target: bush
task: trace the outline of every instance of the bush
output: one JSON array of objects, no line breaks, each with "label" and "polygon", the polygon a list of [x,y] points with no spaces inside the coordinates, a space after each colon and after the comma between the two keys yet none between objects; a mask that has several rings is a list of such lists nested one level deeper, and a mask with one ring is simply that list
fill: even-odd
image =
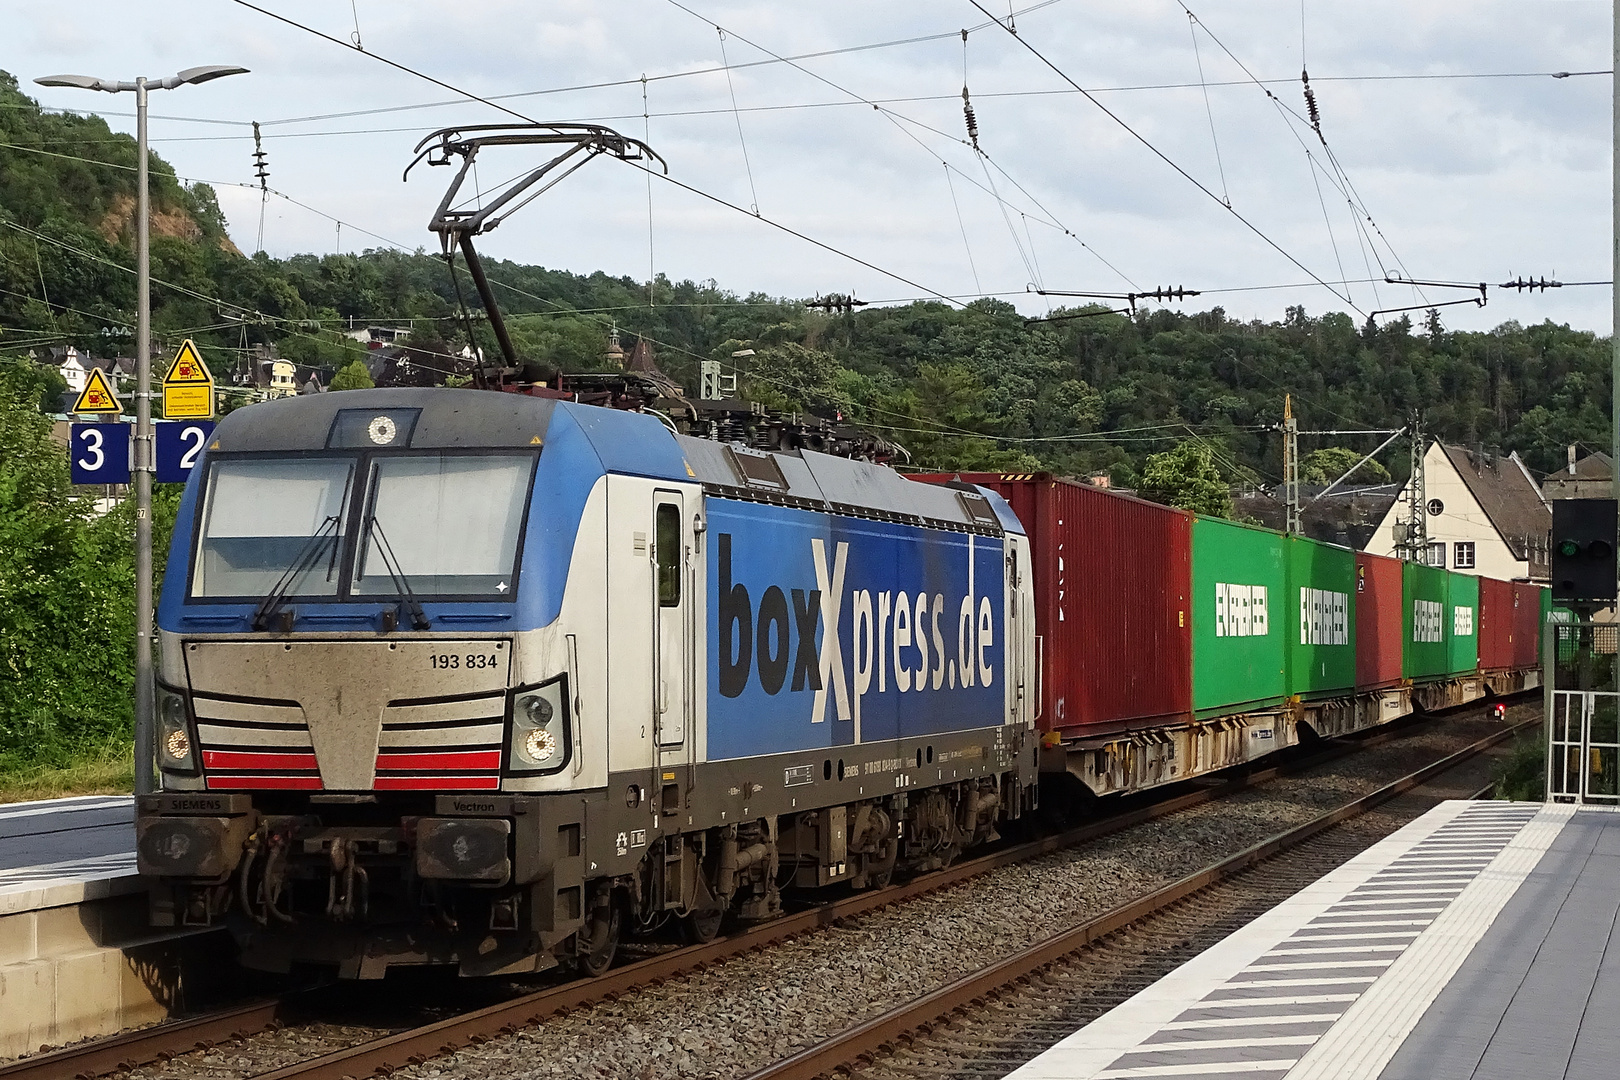
[{"label": "bush", "polygon": [[[51,440],[51,422],[37,410],[40,377],[30,361],[0,358],[0,772],[35,766],[66,766],[90,756],[106,757],[108,745],[130,740],[133,724],[134,595],[133,504],[127,500],[103,515],[95,512],[92,500],[74,496],[65,449]],[[168,489],[154,496],[154,563],[160,575],[178,503],[178,489]]]},{"label": "bush", "polygon": [[1542,733],[1521,737],[1514,742],[1509,755],[1498,762],[1493,771],[1494,798],[1515,801],[1543,801],[1545,796],[1546,746]]}]

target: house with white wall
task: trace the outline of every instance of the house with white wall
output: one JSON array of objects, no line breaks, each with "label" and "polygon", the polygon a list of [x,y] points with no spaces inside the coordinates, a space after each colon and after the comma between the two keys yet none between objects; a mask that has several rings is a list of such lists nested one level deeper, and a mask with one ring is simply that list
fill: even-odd
[{"label": "house with white wall", "polygon": [[[1434,442],[1425,452],[1425,524],[1429,542],[1428,563],[1461,572],[1503,579],[1548,580],[1551,510],[1539,487],[1515,452],[1506,456]],[[1377,555],[1398,555],[1395,525],[1407,521],[1410,489],[1405,485],[1374,531],[1364,550]]]}]

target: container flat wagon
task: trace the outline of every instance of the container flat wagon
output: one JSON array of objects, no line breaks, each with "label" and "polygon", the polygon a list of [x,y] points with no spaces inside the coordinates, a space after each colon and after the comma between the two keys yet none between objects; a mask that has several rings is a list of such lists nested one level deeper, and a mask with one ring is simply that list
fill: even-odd
[{"label": "container flat wagon", "polygon": [[1204,517],[1045,474],[958,473],[916,476],[912,479],[999,494],[1026,527],[1033,568],[1038,679],[1036,724],[1042,736],[1042,770],[1074,776],[1096,795],[1138,790],[1236,766],[1309,738],[1349,735],[1412,714],[1539,686],[1540,632],[1550,607],[1545,589],[1532,584],[1503,582],[1390,559],[1253,526]]}]

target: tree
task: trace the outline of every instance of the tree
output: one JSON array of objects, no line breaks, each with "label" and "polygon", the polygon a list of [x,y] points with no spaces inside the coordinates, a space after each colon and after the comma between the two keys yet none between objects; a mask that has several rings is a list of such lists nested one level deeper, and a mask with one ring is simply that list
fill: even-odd
[{"label": "tree", "polygon": [[363,362],[356,360],[341,369],[334,375],[328,388],[331,391],[337,391],[372,388],[375,384]]},{"label": "tree", "polygon": [[[1300,482],[1308,484],[1327,485],[1337,480],[1361,459],[1362,453],[1343,447],[1325,447],[1312,452],[1301,459],[1300,468]],[[1388,483],[1391,479],[1389,471],[1375,459],[1367,462],[1346,479],[1347,483],[1375,484]]]},{"label": "tree", "polygon": [[1215,517],[1231,517],[1232,504],[1228,485],[1214,462],[1211,450],[1204,443],[1185,439],[1170,451],[1150,455],[1142,471],[1137,490],[1138,495],[1152,501]]},{"label": "tree", "polygon": [[[67,454],[51,437],[51,422],[35,407],[44,381],[32,361],[20,358],[0,358],[0,767],[67,763],[85,753],[127,744],[132,732],[134,597],[134,512],[130,500],[101,515],[70,486]],[[179,496],[166,492],[154,500],[154,563],[161,573]]]}]

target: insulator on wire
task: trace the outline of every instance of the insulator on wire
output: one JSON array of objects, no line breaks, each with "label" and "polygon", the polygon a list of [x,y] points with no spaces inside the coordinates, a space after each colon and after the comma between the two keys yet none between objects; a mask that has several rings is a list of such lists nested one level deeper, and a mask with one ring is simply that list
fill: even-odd
[{"label": "insulator on wire", "polygon": [[833,293],[824,297],[818,294],[814,299],[804,301],[804,306],[811,308],[817,308],[829,313],[836,312],[850,313],[857,307],[866,306],[869,302],[855,298],[852,294],[841,294]]},{"label": "insulator on wire", "polygon": [[1532,291],[1543,291],[1547,289],[1564,287],[1562,282],[1544,277],[1540,278],[1525,279],[1521,276],[1512,281],[1502,283],[1499,287],[1506,289],[1510,288],[1519,291],[1527,290]]},{"label": "insulator on wire", "polygon": [[964,112],[967,134],[974,149],[978,150],[978,127],[975,113],[970,100],[967,86],[965,84],[962,93],[964,104]]},{"label": "insulator on wire", "polygon": [[1178,286],[1174,287],[1158,286],[1153,291],[1129,294],[1133,301],[1137,299],[1168,300],[1181,300],[1188,297],[1195,297],[1200,295],[1199,291]]},{"label": "insulator on wire", "polygon": [[1308,71],[1302,68],[1302,81],[1308,116],[1313,128],[1320,138],[1321,132],[1319,108],[1309,81]]},{"label": "insulator on wire", "polygon": [[262,148],[259,123],[256,121],[252,123],[255,143],[255,149],[253,153],[255,173],[262,191],[266,190],[269,173],[267,161],[267,154]]}]

